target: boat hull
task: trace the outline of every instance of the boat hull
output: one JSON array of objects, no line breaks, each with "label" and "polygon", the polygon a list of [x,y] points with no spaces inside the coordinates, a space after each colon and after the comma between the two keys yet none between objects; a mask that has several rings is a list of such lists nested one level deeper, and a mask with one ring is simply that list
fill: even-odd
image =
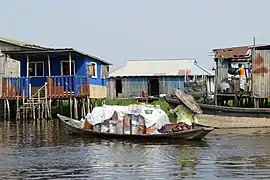
[{"label": "boat hull", "polygon": [[[204,104],[198,103],[203,112],[203,114],[215,115],[222,116],[241,117],[250,117],[265,118],[270,118],[270,108],[251,108],[233,107],[219,106]],[[172,107],[175,107],[181,103],[179,99],[165,97],[166,102]]]},{"label": "boat hull", "polygon": [[201,140],[209,133],[214,130],[214,128],[206,126],[202,126],[202,125],[195,126],[195,128],[191,130],[182,131],[177,133],[159,134],[147,134],[143,135],[135,134],[122,134],[110,133],[94,131],[89,129],[83,129],[78,125],[74,119],[64,116],[57,114],[59,115],[57,115],[61,122],[67,130],[68,130],[70,134],[74,135],[78,135],[87,137],[91,137],[107,139],[116,139],[133,140],[131,139],[138,140]]}]

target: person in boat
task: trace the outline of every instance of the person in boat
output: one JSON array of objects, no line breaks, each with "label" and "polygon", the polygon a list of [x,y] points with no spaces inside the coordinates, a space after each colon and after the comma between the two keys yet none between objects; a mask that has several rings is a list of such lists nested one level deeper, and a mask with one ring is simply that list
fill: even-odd
[{"label": "person in boat", "polygon": [[198,123],[198,121],[195,115],[196,115],[195,113],[183,104],[179,104],[178,106],[173,109],[170,109],[169,112],[170,114],[174,115],[172,120],[176,123],[183,123],[188,125],[191,126],[195,123]]},{"label": "person in boat", "polygon": [[238,72],[239,70],[239,75],[240,87],[240,91],[244,91],[245,87],[245,70],[242,64],[240,64],[242,63],[238,64],[239,69]]}]

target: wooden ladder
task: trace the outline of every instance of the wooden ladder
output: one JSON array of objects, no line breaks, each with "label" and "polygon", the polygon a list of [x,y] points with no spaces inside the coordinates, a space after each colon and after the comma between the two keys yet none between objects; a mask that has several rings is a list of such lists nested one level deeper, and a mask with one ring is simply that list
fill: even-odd
[{"label": "wooden ladder", "polygon": [[[23,99],[23,102],[21,106],[19,107],[17,107],[17,112],[16,119],[21,119],[21,114],[22,112],[22,117],[23,119],[30,118],[35,120],[36,119],[51,118],[50,115],[51,114],[49,108],[48,103],[47,92],[47,81],[42,87],[37,90],[37,92],[36,92],[27,99]],[[18,104],[20,103],[18,102],[17,102]]]}]

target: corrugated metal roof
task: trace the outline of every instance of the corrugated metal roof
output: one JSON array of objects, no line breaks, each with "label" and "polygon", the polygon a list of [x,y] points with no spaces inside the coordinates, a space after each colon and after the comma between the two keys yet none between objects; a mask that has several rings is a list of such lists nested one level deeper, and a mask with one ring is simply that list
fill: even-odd
[{"label": "corrugated metal roof", "polygon": [[[215,54],[215,59],[223,57],[225,59],[245,59],[250,57],[251,53],[251,51],[249,51],[255,47],[252,45],[248,45],[246,46],[232,47],[228,48],[224,48],[214,49],[213,51]],[[262,44],[260,45],[256,45],[255,48],[258,49],[270,49],[270,45],[266,45]]]},{"label": "corrugated metal roof", "polygon": [[215,58],[220,58],[222,57],[226,59],[229,58],[246,58],[248,55],[248,51],[250,48],[250,46],[243,46],[239,47],[234,47],[230,48],[218,49],[213,50],[215,53]]},{"label": "corrugated metal roof", "polygon": [[38,49],[51,49],[49,48],[40,46],[40,45],[25,43],[26,42],[22,42],[15,40],[3,37],[0,37],[0,41],[1,41],[12,44],[18,46],[29,48]]},{"label": "corrugated metal roof", "polygon": [[98,58],[99,57],[94,56],[81,52],[74,50],[76,49],[70,48],[65,48],[63,49],[47,49],[29,50],[18,50],[6,51],[2,51],[2,53],[9,55],[14,58],[17,59],[21,59],[17,57],[21,56],[19,55],[32,54],[45,54],[62,53],[66,53],[70,52],[80,54],[80,55],[89,57],[99,61],[104,64],[109,65],[111,65],[111,63],[110,63]]},{"label": "corrugated metal roof", "polygon": [[185,73],[188,75],[209,75],[213,76],[214,74],[210,71],[207,70],[201,66],[197,64],[195,59],[161,59],[157,60],[132,60],[127,62],[126,65],[116,70],[115,70],[110,73],[110,77],[114,77],[135,76],[180,76],[185,75]]}]

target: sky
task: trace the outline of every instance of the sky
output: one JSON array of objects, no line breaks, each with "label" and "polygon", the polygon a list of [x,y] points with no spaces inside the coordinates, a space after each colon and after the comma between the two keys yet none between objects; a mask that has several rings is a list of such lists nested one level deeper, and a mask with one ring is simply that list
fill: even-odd
[{"label": "sky", "polygon": [[71,47],[75,49],[98,57],[112,63],[113,65],[112,70],[125,64],[127,60],[158,59],[195,58],[200,64],[209,69],[214,66],[213,60],[212,49],[226,47],[249,45],[253,43],[253,37],[256,37],[256,43],[261,44],[270,44],[270,23],[267,23],[270,16],[269,11],[270,1],[266,0],[188,0],[22,0],[1,0],[1,6],[0,15],[1,19],[0,32],[0,36],[17,40],[29,43],[33,43],[50,47]]}]

